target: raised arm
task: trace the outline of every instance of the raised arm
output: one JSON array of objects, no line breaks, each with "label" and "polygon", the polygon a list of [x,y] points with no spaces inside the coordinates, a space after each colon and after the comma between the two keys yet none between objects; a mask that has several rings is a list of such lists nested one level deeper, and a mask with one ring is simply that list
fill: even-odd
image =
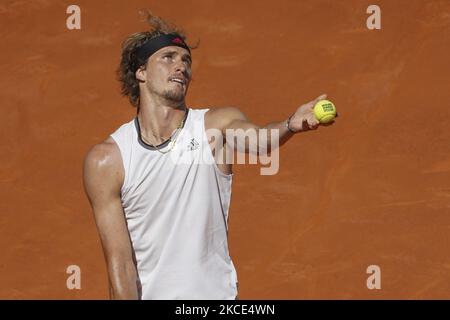
[{"label": "raised arm", "polygon": [[[227,137],[227,130],[231,130],[235,132],[241,132],[245,136],[250,136],[250,131],[255,131],[258,143],[252,145],[251,140],[247,140],[241,139],[241,143],[235,140],[233,145],[237,151],[244,152],[256,152],[262,149],[266,149],[270,151],[272,147],[271,129],[276,129],[279,136],[278,144],[281,145],[291,138],[295,133],[310,130],[317,129],[319,125],[319,121],[314,117],[313,108],[316,103],[321,100],[326,99],[326,95],[321,95],[315,99],[299,107],[289,118],[282,121],[272,122],[263,127],[261,127],[253,123],[237,108],[221,108],[213,110],[209,117],[214,120],[209,120],[217,128],[221,130],[224,137]],[[266,136],[265,145],[261,145],[259,137]],[[260,129],[266,129],[267,135],[260,135]]]},{"label": "raised arm", "polygon": [[110,296],[111,299],[138,299],[137,278],[136,266],[133,259],[132,248],[120,198],[120,191],[124,176],[123,167],[119,149],[111,137],[103,143],[96,145],[90,150],[85,159],[83,173],[85,190],[89,199],[94,215],[101,241],[107,266],[109,278]]}]

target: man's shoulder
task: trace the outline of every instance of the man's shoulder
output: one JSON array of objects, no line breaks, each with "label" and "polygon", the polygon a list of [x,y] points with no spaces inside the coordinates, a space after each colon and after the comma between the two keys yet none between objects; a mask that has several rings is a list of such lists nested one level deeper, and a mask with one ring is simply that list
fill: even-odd
[{"label": "man's shoulder", "polygon": [[121,187],[124,180],[124,173],[119,151],[114,141],[110,136],[104,141],[95,145],[89,150],[85,157],[83,171],[83,179],[86,191],[91,202],[99,199],[103,199],[106,195],[114,195],[114,197],[119,196]]},{"label": "man's shoulder", "polygon": [[113,138],[110,136],[100,143],[93,146],[87,153],[85,157],[84,164],[85,170],[106,171],[115,170],[120,169],[121,165],[121,158],[120,151],[116,143]]},{"label": "man's shoulder", "polygon": [[213,128],[222,129],[226,128],[228,124],[232,121],[236,119],[245,119],[245,115],[243,113],[239,108],[235,107],[220,107],[216,108],[211,108],[205,115],[205,122],[208,128]]},{"label": "man's shoulder", "polygon": [[237,115],[242,114],[242,113],[239,108],[235,107],[218,107],[214,108],[210,108],[206,115],[210,117],[232,117]]}]

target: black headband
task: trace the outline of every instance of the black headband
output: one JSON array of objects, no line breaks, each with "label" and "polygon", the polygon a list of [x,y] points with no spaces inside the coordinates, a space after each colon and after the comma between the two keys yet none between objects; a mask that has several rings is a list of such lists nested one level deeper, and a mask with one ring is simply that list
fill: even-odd
[{"label": "black headband", "polygon": [[172,34],[162,34],[156,37],[151,39],[146,42],[137,50],[136,55],[140,60],[145,61],[152,55],[157,51],[165,47],[170,46],[177,46],[186,49],[190,52],[189,48],[179,34],[174,33]]}]

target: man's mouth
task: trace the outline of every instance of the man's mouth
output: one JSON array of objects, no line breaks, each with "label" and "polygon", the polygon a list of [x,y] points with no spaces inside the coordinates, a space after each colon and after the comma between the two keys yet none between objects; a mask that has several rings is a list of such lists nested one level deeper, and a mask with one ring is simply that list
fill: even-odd
[{"label": "man's mouth", "polygon": [[175,78],[171,78],[170,81],[173,82],[180,83],[178,84],[184,85],[186,84],[186,80],[183,78],[173,77]]}]

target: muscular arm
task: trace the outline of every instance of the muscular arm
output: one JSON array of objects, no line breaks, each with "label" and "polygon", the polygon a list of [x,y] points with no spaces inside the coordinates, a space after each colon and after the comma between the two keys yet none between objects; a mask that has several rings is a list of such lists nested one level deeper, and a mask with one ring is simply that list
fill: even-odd
[{"label": "muscular arm", "polygon": [[[243,135],[250,136],[249,132],[255,131],[257,139],[253,141],[250,139],[238,141],[235,140],[233,144],[235,149],[241,152],[245,152],[272,151],[274,141],[281,145],[288,141],[295,133],[315,129],[320,125],[313,113],[313,108],[316,102],[326,98],[326,95],[322,95],[317,98],[301,106],[291,115],[289,123],[289,130],[287,127],[287,119],[283,121],[272,122],[263,127],[261,127],[253,123],[237,108],[222,108],[214,110],[210,115],[210,123],[214,123],[214,127],[220,129],[224,137],[227,137],[227,130],[234,130],[235,133],[241,131]],[[277,131],[279,136],[277,141],[271,137],[274,128]],[[264,140],[259,139],[264,136]],[[262,132],[261,129],[267,129]]]},{"label": "muscular arm", "polygon": [[85,159],[83,172],[85,189],[91,205],[100,237],[107,265],[109,278],[110,294],[110,299],[138,299],[138,293],[136,280],[137,276],[136,268],[133,259],[131,244],[120,198],[120,190],[123,180],[124,173],[120,156],[120,152],[112,139],[110,138],[104,142],[95,146],[90,150]]}]

